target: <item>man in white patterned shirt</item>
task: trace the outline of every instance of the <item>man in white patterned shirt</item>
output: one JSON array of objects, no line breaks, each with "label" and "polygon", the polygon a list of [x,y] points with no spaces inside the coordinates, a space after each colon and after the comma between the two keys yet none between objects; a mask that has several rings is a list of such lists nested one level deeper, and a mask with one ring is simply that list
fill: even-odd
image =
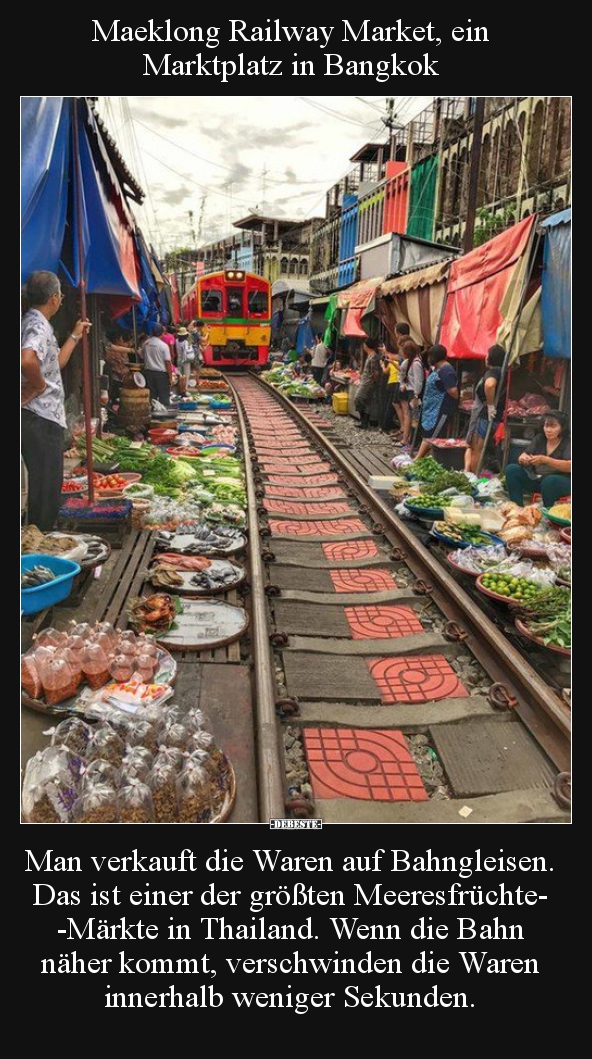
[{"label": "man in white patterned shirt", "polygon": [[47,532],[53,529],[59,511],[63,473],[63,434],[66,424],[63,385],[61,375],[82,335],[91,327],[90,321],[78,320],[60,349],[53,329],[49,321],[58,311],[64,298],[58,276],[49,271],[34,271],[25,285],[25,296],[28,307],[21,324],[21,450],[28,473],[28,522]]}]

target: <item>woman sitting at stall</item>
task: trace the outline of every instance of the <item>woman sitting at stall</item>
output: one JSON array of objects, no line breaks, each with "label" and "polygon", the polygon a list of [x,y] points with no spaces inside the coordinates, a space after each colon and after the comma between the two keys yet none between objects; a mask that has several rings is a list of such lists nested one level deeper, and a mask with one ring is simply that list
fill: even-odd
[{"label": "woman sitting at stall", "polygon": [[544,507],[551,508],[561,496],[571,495],[571,452],[569,420],[565,413],[558,411],[551,411],[544,415],[542,432],[537,434],[526,450],[518,458],[518,463],[508,465],[505,471],[506,489],[511,500],[519,506],[524,506],[524,494],[542,493]]},{"label": "woman sitting at stall", "polygon": [[488,349],[486,361],[486,371],[477,384],[466,437],[468,446],[465,452],[464,471],[475,473],[480,461],[489,423],[492,423],[491,433],[494,434],[502,420],[505,406],[505,388],[499,391],[505,355],[505,351],[501,345],[494,345]]}]

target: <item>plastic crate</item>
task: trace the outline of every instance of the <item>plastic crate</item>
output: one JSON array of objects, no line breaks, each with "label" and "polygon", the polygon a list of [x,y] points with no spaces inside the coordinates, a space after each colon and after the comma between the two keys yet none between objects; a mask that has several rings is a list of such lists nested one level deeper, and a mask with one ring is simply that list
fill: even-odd
[{"label": "plastic crate", "polygon": [[349,399],[347,391],[343,392],[333,394],[332,399],[332,408],[336,415],[348,415],[348,401]]},{"label": "plastic crate", "polygon": [[80,565],[74,561],[55,556],[36,553],[23,555],[21,559],[21,574],[37,565],[45,566],[57,575],[53,581],[37,587],[21,589],[21,612],[26,615],[37,613],[67,598],[71,592],[74,579],[81,571]]}]

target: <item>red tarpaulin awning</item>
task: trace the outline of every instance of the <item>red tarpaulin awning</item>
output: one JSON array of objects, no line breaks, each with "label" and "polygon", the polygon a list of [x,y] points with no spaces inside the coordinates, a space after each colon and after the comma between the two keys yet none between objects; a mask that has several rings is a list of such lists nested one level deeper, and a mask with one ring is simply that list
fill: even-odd
[{"label": "red tarpaulin awning", "polygon": [[499,308],[517,266],[530,243],[530,239],[535,219],[533,215],[452,263],[449,273],[445,308],[439,340],[447,349],[450,358],[467,359],[484,359],[489,347],[496,342],[497,333],[503,319]]}]

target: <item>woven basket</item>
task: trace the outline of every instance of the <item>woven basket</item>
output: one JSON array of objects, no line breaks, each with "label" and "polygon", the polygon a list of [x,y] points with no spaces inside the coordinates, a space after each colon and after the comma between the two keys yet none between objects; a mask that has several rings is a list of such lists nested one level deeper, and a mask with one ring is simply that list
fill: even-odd
[{"label": "woven basket", "polygon": [[120,406],[118,414],[118,421],[121,426],[138,429],[146,427],[151,418],[151,412],[150,393],[149,389],[130,389],[122,388],[120,394]]}]

